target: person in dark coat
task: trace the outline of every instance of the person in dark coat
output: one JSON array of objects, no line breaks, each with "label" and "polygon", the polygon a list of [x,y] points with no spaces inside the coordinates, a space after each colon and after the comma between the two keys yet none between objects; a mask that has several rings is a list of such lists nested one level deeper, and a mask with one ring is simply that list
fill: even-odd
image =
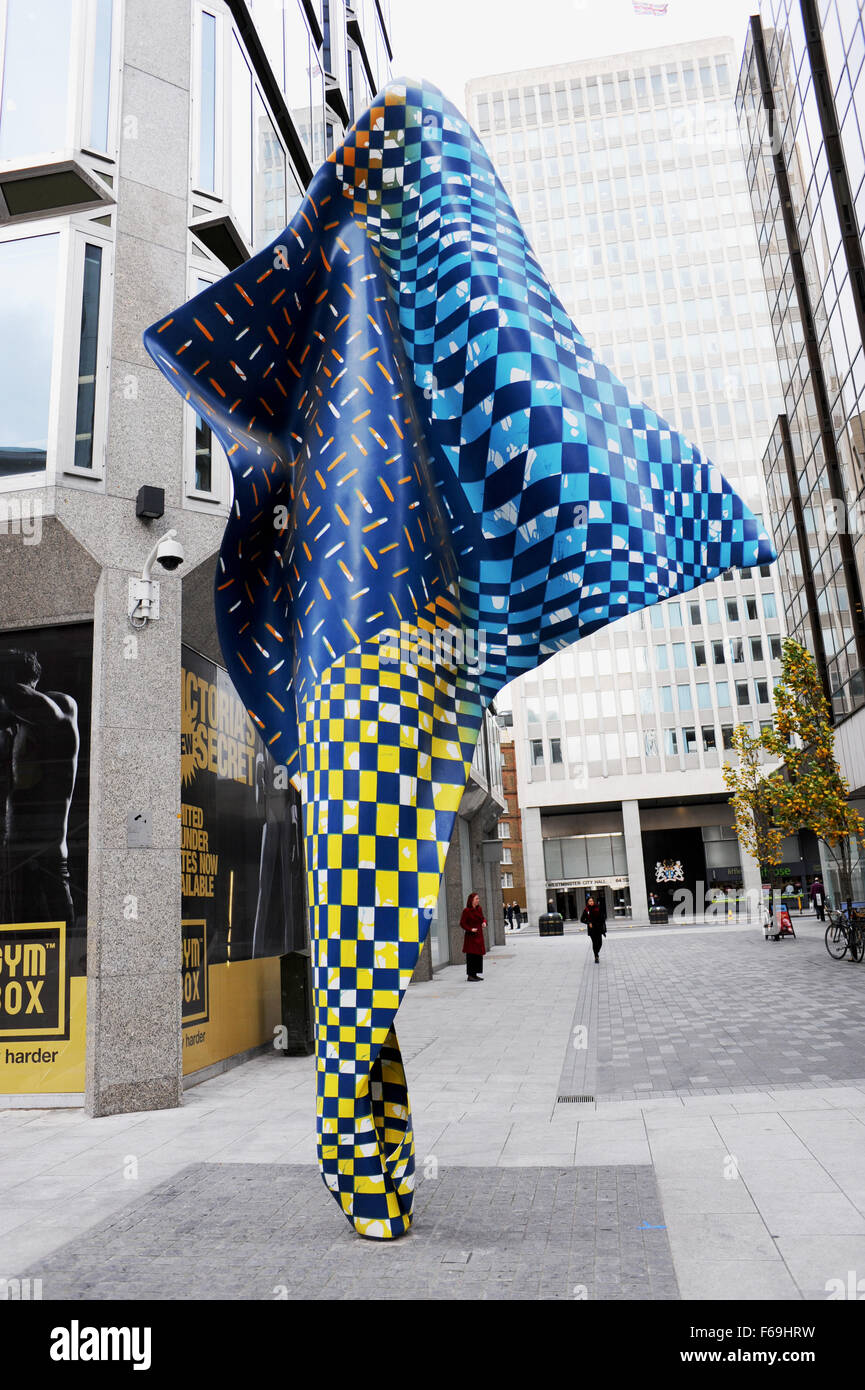
[{"label": "person in dark coat", "polygon": [[594,954],[594,963],[599,963],[599,954],[602,944],[603,937],[606,933],[606,914],[601,902],[590,895],[587,900],[585,909],[581,916],[581,922],[587,926],[587,931],[591,941]]},{"label": "person in dark coat", "polygon": [[825,920],[825,889],[819,874],[812,883],[809,890],[809,894],[812,906],[816,912],[817,920],[821,921]]},{"label": "person in dark coat", "polygon": [[467,981],[477,982],[481,980],[483,971],[483,957],[486,952],[484,933],[486,922],[477,893],[471,893],[460,919],[460,925],[464,932],[463,952],[466,956],[467,974]]}]

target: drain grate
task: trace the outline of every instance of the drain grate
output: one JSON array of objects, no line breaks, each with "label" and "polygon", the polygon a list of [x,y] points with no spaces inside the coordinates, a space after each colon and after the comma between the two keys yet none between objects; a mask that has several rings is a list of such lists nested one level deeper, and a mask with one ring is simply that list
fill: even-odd
[{"label": "drain grate", "polygon": [[559,1095],[557,1098],[557,1103],[594,1103],[594,1096],[588,1095]]}]

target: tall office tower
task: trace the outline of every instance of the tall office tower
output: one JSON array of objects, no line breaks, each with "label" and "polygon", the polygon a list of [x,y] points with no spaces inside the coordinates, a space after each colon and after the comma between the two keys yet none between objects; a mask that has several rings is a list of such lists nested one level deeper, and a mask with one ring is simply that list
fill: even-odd
[{"label": "tall office tower", "polygon": [[[0,4],[0,948],[29,960],[45,1008],[20,1009],[18,984],[0,999],[0,1032],[22,1044],[0,1056],[0,1103],[82,1104],[97,1114],[177,1105],[185,1085],[272,1043],[281,1013],[280,959],[305,938],[298,808],[226,678],[213,619],[213,586],[231,495],[228,461],[210,430],[167,386],[143,347],[143,330],[282,234],[316,168],[389,77],[388,4],[383,0],[3,0]],[[463,812],[458,864],[483,885],[481,840],[501,809],[497,728],[481,743],[493,788],[474,783]],[[177,570],[154,568],[159,604],[143,624],[139,586],[148,552],[166,529],[175,529],[186,560]],[[261,347],[240,333],[236,369]],[[451,949],[437,918],[439,956]]]},{"label": "tall office tower", "polygon": [[[469,114],[509,191],[547,274],[581,333],[636,397],[647,401],[713,460],[771,530],[761,462],[781,398],[772,335],[733,104],[735,70],[733,41],[720,39],[477,79],[467,89]],[[706,891],[759,886],[756,865],[741,861],[721,771],[734,724],[770,720],[773,683],[778,674],[783,619],[774,568],[728,574],[694,593],[631,616],[582,641],[511,687],[529,910],[533,917],[551,902],[571,918],[581,910],[587,886],[605,889],[609,912],[645,917],[649,893],[672,907],[676,888],[689,889],[700,912]],[[812,868],[812,847],[789,842],[784,873],[798,881]]]},{"label": "tall office tower", "polygon": [[[780,548],[780,577],[790,632],[812,650],[832,706],[840,761],[856,798],[865,799],[865,432],[865,262],[862,243],[865,232],[865,39],[860,6],[853,0],[771,0],[750,23],[738,85],[737,105],[784,397],[764,462],[776,538]],[[865,892],[865,879],[860,868],[858,896]]]}]

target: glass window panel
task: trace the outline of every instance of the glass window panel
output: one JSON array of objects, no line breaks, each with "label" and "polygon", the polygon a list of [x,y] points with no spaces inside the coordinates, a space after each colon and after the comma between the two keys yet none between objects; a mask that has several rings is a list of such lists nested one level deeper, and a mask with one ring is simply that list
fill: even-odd
[{"label": "glass window panel", "polygon": [[559,738],[552,738],[550,741],[550,758],[552,764],[561,764],[563,760],[562,758],[561,741]]},{"label": "glass window panel", "polygon": [[231,72],[232,102],[231,109],[231,201],[243,235],[249,242],[252,232],[252,88],[250,69],[236,36],[232,45]]},{"label": "glass window panel", "polygon": [[573,837],[561,840],[563,877],[585,877],[588,872],[586,846],[586,837]]},{"label": "glass window panel", "polygon": [[[302,14],[299,0],[287,0],[284,11],[286,72],[285,93],[290,112],[308,156],[313,158],[313,125],[312,118],[310,33]],[[355,111],[359,113],[368,103],[368,84],[359,51],[353,47],[352,56],[354,60],[352,79]]]},{"label": "glass window panel", "polygon": [[591,836],[586,839],[588,874],[609,875],[614,872],[612,850],[609,836]]},{"label": "glass window panel", "polygon": [[543,741],[540,739],[530,740],[531,761],[533,766],[543,766],[544,759],[543,756]]},{"label": "glass window panel", "polygon": [[93,467],[93,433],[97,366],[98,328],[101,282],[102,248],[97,245],[88,244],[85,249],[84,273],[80,332],[74,462],[76,467],[88,469]]},{"label": "glass window panel", "polygon": [[558,839],[545,839],[543,843],[544,849],[545,873],[547,879],[559,880],[564,877],[562,862],[562,842]]},{"label": "glass window panel", "polygon": [[254,245],[257,249],[274,239],[286,226],[286,156],[260,94],[255,91],[255,181],[254,185],[255,209]]},{"label": "glass window panel", "polygon": [[212,15],[203,12],[201,32],[200,108],[199,133],[199,161],[198,180],[200,188],[210,191],[215,190],[216,77],[216,18]]},{"label": "glass window panel", "polygon": [[52,235],[0,242],[0,476],[10,476],[46,468],[58,263],[59,235]]},{"label": "glass window panel", "polygon": [[93,78],[89,143],[95,150],[106,151],[108,144],[108,135],[111,69],[112,0],[97,0],[95,22],[93,61]]},{"label": "glass window panel", "polygon": [[2,101],[0,105],[0,161],[66,148],[68,143],[67,118],[70,65],[69,59],[73,10],[70,0],[7,0]]}]

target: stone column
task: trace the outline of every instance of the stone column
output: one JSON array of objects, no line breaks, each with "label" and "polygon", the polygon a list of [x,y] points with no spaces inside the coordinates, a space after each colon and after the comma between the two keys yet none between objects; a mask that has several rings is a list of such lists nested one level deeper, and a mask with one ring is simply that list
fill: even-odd
[{"label": "stone column", "polygon": [[[195,528],[182,508],[183,406],[144,351],[142,330],[187,297],[191,6],[174,0],[127,0],[124,10],[119,176],[115,185],[117,200],[106,491],[97,509],[79,492],[69,504],[75,531],[103,567],[95,597],[90,820],[86,1109],[94,1115],[177,1106],[182,1095],[180,809],[181,639],[181,578],[156,568],[162,616],[136,634],[127,621],[128,579],[138,573],[157,535],[176,525],[191,565],[196,549]],[[165,489],[165,516],[149,526],[135,518],[135,495],[143,482]],[[149,847],[130,848],[126,837],[128,813],[150,813]]]},{"label": "stone column", "polygon": [[540,808],[536,807],[523,808],[521,814],[526,893],[526,901],[529,925],[537,927],[538,917],[547,911],[546,874],[542,841]]},{"label": "stone column", "polygon": [[628,870],[633,922],[648,922],[649,910],[642,843],[638,800],[622,801],[623,832]]},{"label": "stone column", "polygon": [[[179,762],[181,699],[180,678],[181,608],[179,579],[160,578],[162,617],[137,634],[127,626],[128,571],[105,569],[97,586],[94,620],[94,677],[92,709],[88,942],[86,1109],[91,1116],[168,1107],[181,1103],[181,962],[180,801]],[[128,847],[128,814],[148,814],[150,847]]]}]

